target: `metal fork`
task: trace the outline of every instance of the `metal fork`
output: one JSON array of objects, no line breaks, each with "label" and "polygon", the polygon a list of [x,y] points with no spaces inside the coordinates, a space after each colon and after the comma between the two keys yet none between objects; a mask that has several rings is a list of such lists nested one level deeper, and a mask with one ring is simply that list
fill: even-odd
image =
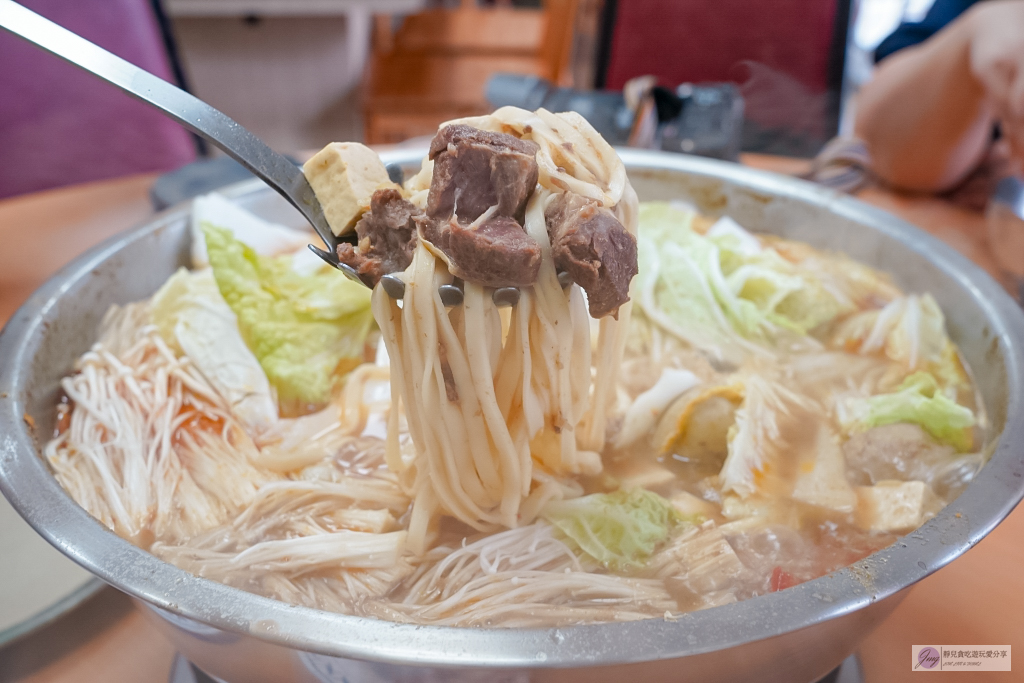
[{"label": "metal fork", "polygon": [[[342,241],[356,244],[354,231],[339,239],[330,229],[319,202],[301,169],[284,156],[274,151],[251,132],[223,113],[190,94],[120,58],[76,34],[10,0],[0,0],[0,27],[23,39],[110,83],[132,96],[152,106],[196,134],[211,142],[277,191],[303,215],[323,241],[326,250],[311,244],[309,248],[327,263],[341,271],[349,278],[366,286],[356,270],[338,260],[337,247]],[[499,305],[515,305],[520,294],[516,288],[501,288],[494,291],[493,300]],[[462,300],[462,289],[447,284],[438,292],[447,306],[459,305]],[[402,298],[405,283],[396,275],[385,275],[384,289],[393,297]]]},{"label": "metal fork", "polygon": [[130,95],[156,108],[188,129],[213,143],[278,192],[302,213],[323,241],[329,251],[310,246],[320,257],[353,279],[361,282],[354,269],[338,261],[336,250],[340,240],[331,232],[316,196],[299,167],[270,148],[252,133],[226,115],[190,94],[139,68],[70,31],[10,0],[0,0],[0,27],[92,74],[116,86]]}]

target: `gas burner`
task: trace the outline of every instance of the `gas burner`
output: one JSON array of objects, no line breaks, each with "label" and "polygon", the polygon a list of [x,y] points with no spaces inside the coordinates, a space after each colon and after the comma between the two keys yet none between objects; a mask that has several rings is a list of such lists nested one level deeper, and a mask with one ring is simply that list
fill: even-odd
[{"label": "gas burner", "polygon": [[[172,664],[169,683],[228,683],[208,675],[193,665],[181,655],[177,654]],[[838,667],[814,683],[865,683],[857,655],[851,655]],[[356,680],[351,683],[358,683]]]}]

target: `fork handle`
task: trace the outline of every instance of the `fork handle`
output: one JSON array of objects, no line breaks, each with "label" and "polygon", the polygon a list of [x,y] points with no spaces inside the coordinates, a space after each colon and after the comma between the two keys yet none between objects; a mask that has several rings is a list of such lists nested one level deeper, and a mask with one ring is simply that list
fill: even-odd
[{"label": "fork handle", "polygon": [[226,115],[190,94],[115,55],[74,33],[10,0],[0,0],[0,27],[92,74],[116,86],[130,95],[158,109],[190,130],[211,142],[277,191],[303,214],[333,253],[339,242],[330,230],[314,192],[299,167],[283,156],[274,151],[248,130]]}]

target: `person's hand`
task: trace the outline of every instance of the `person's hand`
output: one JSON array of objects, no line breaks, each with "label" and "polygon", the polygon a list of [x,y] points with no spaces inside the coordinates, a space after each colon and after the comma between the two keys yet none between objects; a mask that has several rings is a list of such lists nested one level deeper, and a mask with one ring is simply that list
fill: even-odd
[{"label": "person's hand", "polygon": [[995,0],[975,5],[966,17],[971,36],[969,57],[971,72],[983,86],[996,116],[1000,122],[1002,131],[1018,159],[1024,158],[1024,0]]}]

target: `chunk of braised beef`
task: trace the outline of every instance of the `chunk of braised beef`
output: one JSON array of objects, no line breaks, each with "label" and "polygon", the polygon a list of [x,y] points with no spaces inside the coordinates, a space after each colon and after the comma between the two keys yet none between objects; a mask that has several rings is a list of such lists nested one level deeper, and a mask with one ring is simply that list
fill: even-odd
[{"label": "chunk of braised beef", "polygon": [[[493,287],[526,286],[534,283],[539,272],[541,254],[539,245],[523,228],[526,206],[539,178],[535,155],[540,148],[533,142],[521,140],[511,135],[480,130],[463,124],[453,124],[442,129],[432,140],[429,157],[435,162],[428,196],[426,214],[416,220],[421,237],[433,245],[447,257],[450,272],[465,280]],[[479,220],[489,210],[487,220]]]},{"label": "chunk of braised beef", "polygon": [[636,240],[617,219],[612,212],[595,201],[569,192],[555,196],[547,207],[545,216],[556,269],[567,271],[572,279],[586,291],[591,317],[599,318],[609,314],[616,316],[621,305],[629,300],[628,290],[630,282],[638,271]]},{"label": "chunk of braised beef", "polygon": [[436,247],[447,255],[451,219],[431,218],[424,213],[414,219],[418,227],[420,236],[425,240]]},{"label": "chunk of braised beef", "polygon": [[488,219],[473,228],[452,221],[448,224],[446,253],[449,257],[449,270],[455,275],[467,281],[491,287],[526,286],[533,284],[537,279],[541,263],[541,250],[537,242],[527,234],[515,220],[506,216],[496,216]]},{"label": "chunk of braised beef", "polygon": [[346,243],[340,244],[337,249],[339,260],[355,269],[367,284],[374,287],[383,275],[405,270],[411,263],[416,241],[416,218],[423,215],[422,210],[404,199],[399,191],[394,189],[382,189],[374,192],[371,198],[370,210],[365,213],[356,224],[355,229],[358,240],[356,247]]},{"label": "chunk of braised beef", "polygon": [[492,206],[497,206],[496,215],[514,218],[518,223],[523,224],[526,204],[539,179],[536,157],[539,147],[534,142],[522,140],[511,135],[480,130],[464,124],[453,124],[440,129],[430,145],[429,158],[435,162],[427,203],[427,213],[431,218],[446,219],[455,214],[461,223],[467,224],[473,222]]}]

